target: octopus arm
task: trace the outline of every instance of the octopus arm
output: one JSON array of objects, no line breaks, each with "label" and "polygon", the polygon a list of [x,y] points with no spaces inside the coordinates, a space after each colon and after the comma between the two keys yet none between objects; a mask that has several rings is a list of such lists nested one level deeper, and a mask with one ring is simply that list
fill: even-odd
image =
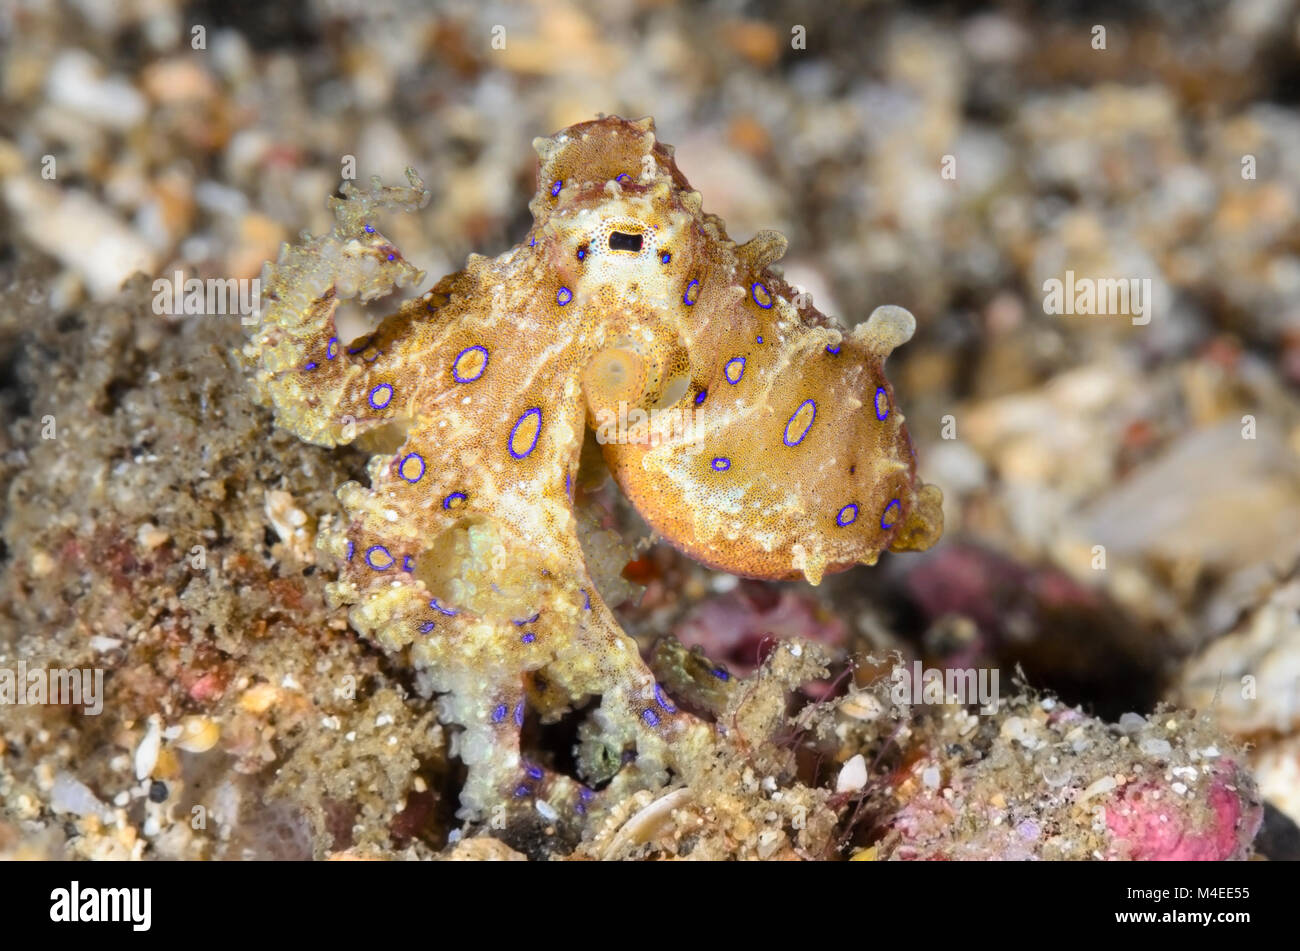
[{"label": "octopus arm", "polygon": [[[376,333],[351,343],[339,339],[334,317],[341,302],[353,298],[366,303],[422,281],[424,273],[410,264],[371,222],[385,209],[415,210],[429,199],[418,177],[410,171],[411,187],[381,187],[377,182],[365,193],[345,184],[343,199],[334,199],[335,227],[319,236],[304,235],[301,244],[283,246],[277,260],[266,265],[263,275],[264,296],[259,322],[244,353],[253,362],[255,390],[274,408],[277,423],[305,440],[324,447],[343,444],[398,417],[411,400],[400,397],[393,382],[385,377],[385,366],[404,365],[402,357],[427,344],[410,326],[425,317],[422,302],[411,302],[386,320]],[[386,346],[390,349],[388,364],[376,364]],[[400,343],[404,353],[393,353]]]}]

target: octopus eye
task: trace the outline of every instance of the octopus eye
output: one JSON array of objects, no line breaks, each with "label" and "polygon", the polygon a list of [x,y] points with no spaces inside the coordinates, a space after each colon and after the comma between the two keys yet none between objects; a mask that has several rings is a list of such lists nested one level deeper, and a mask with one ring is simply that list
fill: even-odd
[{"label": "octopus eye", "polygon": [[639,234],[635,235],[614,231],[609,235],[609,248],[613,251],[623,251],[640,252],[643,242],[643,236]]}]

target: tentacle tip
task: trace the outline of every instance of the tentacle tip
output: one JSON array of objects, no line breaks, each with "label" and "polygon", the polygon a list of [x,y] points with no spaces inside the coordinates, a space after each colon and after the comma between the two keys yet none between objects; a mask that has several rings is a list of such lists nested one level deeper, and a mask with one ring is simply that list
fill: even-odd
[{"label": "tentacle tip", "polygon": [[913,337],[916,329],[916,320],[913,314],[903,307],[895,305],[883,305],[876,308],[865,322],[854,329],[853,337],[882,356],[887,355]]},{"label": "tentacle tip", "polygon": [[919,487],[913,508],[891,543],[889,551],[898,552],[927,550],[937,542],[943,534],[944,520],[942,507],[943,493],[939,487],[931,484],[924,484]]}]

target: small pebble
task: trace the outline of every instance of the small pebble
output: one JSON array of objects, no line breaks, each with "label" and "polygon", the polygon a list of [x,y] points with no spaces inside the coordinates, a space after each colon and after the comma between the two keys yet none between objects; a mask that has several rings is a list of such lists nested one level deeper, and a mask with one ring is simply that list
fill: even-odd
[{"label": "small pebble", "polygon": [[837,779],[836,788],[837,793],[857,792],[865,787],[868,776],[865,759],[862,754],[857,754],[847,761],[841,769]]}]

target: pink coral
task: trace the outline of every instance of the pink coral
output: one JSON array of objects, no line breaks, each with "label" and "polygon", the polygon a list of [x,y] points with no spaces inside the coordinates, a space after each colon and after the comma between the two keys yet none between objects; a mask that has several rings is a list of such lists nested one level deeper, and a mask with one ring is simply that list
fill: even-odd
[{"label": "pink coral", "polygon": [[1140,860],[1218,861],[1242,857],[1262,822],[1262,810],[1258,805],[1244,800],[1238,786],[1240,779],[1236,765],[1228,761],[1213,773],[1203,796],[1181,797],[1169,786],[1148,782],[1129,784],[1106,809],[1107,828],[1113,836],[1110,857]]},{"label": "pink coral", "polygon": [[1050,697],[1008,697],[980,731],[972,729],[972,713],[952,707],[940,715],[912,720],[913,732],[902,738],[892,770],[881,779],[876,847],[881,858],[893,860],[1232,860],[1248,858],[1263,815],[1256,786],[1210,720],[1175,711],[1160,711],[1146,718],[1131,714],[1113,725]]}]

